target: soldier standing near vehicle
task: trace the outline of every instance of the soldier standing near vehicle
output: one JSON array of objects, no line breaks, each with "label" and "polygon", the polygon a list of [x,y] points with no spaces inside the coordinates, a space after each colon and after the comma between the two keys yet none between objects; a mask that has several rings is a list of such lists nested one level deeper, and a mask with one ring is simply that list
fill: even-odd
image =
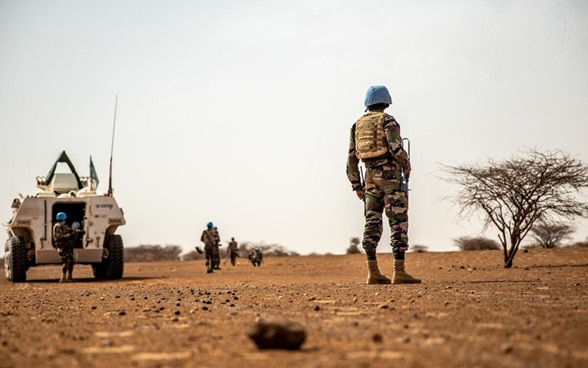
[{"label": "soldier standing near vehicle", "polygon": [[63,211],[56,214],[56,222],[53,227],[52,233],[53,241],[53,245],[57,250],[63,264],[62,269],[62,275],[59,281],[61,283],[73,281],[73,270],[74,264],[73,253],[74,231],[66,224],[67,216]]},{"label": "soldier standing near vehicle", "polygon": [[[366,284],[393,284],[421,283],[420,279],[415,278],[405,271],[405,253],[408,248],[408,202],[406,193],[401,190],[401,176],[409,177],[411,170],[409,158],[402,145],[402,138],[400,134],[400,127],[395,118],[383,111],[393,102],[386,86],[373,86],[368,89],[365,99],[366,113],[353,124],[351,130],[347,164],[347,176],[357,196],[364,201],[365,224],[362,245],[367,257],[368,273]],[[382,234],[382,211],[385,211],[391,230],[391,243],[394,260],[394,272],[392,280],[380,273],[376,257],[376,249]],[[360,159],[366,167],[365,188],[361,183],[359,167]]]},{"label": "soldier standing near vehicle", "polygon": [[234,237],[232,237],[231,240],[228,245],[227,252],[228,255],[230,259],[232,266],[235,266],[236,260],[238,256],[238,243],[236,242]]},{"label": "soldier standing near vehicle", "polygon": [[221,246],[220,239],[220,235],[217,227],[214,227],[213,230],[215,241],[213,248],[213,269],[220,270],[221,270],[220,265],[220,251],[219,247]]},{"label": "soldier standing near vehicle", "polygon": [[206,229],[202,233],[200,240],[204,243],[204,249],[205,257],[206,261],[207,273],[213,273],[213,263],[214,259],[213,254],[213,250],[217,240],[215,234],[213,227],[214,226],[212,222],[209,222]]}]

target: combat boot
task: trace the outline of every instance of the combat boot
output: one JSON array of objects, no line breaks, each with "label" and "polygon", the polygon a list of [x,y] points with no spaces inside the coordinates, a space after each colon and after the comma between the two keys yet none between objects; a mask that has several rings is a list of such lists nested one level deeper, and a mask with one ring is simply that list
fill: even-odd
[{"label": "combat boot", "polygon": [[378,266],[377,260],[368,260],[367,262],[368,266],[368,270],[369,272],[366,284],[390,284],[391,280],[385,276],[380,273]]},{"label": "combat boot", "polygon": [[62,275],[59,281],[61,283],[69,282],[72,280],[70,280],[66,277],[66,273],[62,273]]},{"label": "combat boot", "polygon": [[405,270],[404,260],[398,260],[394,259],[394,271],[392,284],[412,284],[421,283],[421,280],[410,275]]},{"label": "combat boot", "polygon": [[73,270],[74,266],[73,261],[69,263],[67,271],[67,278],[69,282],[73,282]]}]

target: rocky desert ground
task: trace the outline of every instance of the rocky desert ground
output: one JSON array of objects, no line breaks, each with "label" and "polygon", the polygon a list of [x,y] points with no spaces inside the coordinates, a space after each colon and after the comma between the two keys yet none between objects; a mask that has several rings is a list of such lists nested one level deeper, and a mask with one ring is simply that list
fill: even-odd
[{"label": "rocky desert ground", "polygon": [[[518,254],[513,269],[503,269],[501,251],[407,253],[407,270],[424,281],[418,285],[365,285],[366,271],[364,255],[312,256],[269,258],[258,269],[242,258],[234,268],[223,260],[222,270],[206,275],[203,261],[142,263],[126,263],[124,279],[115,281],[94,280],[89,266],[77,265],[74,274],[76,283],[58,284],[59,266],[30,268],[26,283],[12,284],[3,278],[0,282],[0,367],[381,367],[588,367],[588,249],[566,248],[554,250],[534,249]],[[247,335],[258,320],[279,317],[300,323],[306,332],[306,340],[299,350],[260,350]],[[391,274],[392,258],[389,253],[378,255],[383,273]]]}]

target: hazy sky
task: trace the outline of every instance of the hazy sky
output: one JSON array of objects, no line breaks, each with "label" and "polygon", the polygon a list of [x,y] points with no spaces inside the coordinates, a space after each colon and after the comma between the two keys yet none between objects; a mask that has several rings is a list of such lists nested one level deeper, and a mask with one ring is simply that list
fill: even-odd
[{"label": "hazy sky", "polygon": [[[453,165],[513,157],[521,148],[560,149],[588,163],[588,2],[582,0],[328,1],[165,1],[127,0],[98,1],[0,0],[0,216],[5,223],[11,216],[10,202],[19,194],[35,194],[35,176],[45,176],[60,152],[65,149],[81,175],[88,175],[88,161],[91,154],[101,181],[98,192],[107,191],[115,98],[118,94],[113,176],[114,195],[126,214],[127,224],[119,230],[127,247],[143,244],[180,245],[187,251],[192,250],[208,220],[216,223],[224,243],[233,236],[238,240],[280,245],[300,253],[344,253],[351,237],[361,237],[363,226],[362,204],[351,190],[345,171],[350,126],[363,112],[364,93],[370,85],[383,84],[389,88],[394,102],[387,112],[395,116],[411,143],[413,173],[411,178],[410,243],[428,246],[431,251],[456,250],[452,238],[483,235],[497,239],[493,228],[483,233],[479,219],[459,220],[452,204],[442,198],[455,194],[457,188],[440,180],[440,163]],[[576,241],[588,237],[588,221],[577,221]],[[377,251],[390,252],[387,230]]]}]

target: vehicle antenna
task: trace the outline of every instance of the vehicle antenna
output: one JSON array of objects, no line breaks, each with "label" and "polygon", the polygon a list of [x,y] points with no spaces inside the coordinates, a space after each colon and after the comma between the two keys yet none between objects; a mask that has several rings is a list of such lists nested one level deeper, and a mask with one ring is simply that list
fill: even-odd
[{"label": "vehicle antenna", "polygon": [[115,133],[116,119],[117,113],[117,109],[118,95],[117,93],[115,100],[114,118],[113,125],[112,133],[111,150],[110,157],[109,176],[109,180],[108,195],[112,197],[112,177],[113,155],[114,141]]}]

